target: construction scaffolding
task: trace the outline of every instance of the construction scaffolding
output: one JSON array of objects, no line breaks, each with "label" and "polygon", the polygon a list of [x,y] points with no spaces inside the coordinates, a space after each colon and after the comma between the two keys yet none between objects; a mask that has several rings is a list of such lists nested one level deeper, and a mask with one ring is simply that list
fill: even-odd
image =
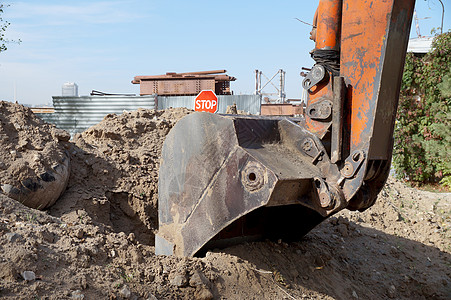
[{"label": "construction scaffolding", "polygon": [[[285,76],[286,72],[280,68],[271,78],[268,78],[263,72],[259,70],[255,70],[255,94],[262,96],[262,99],[267,99],[266,103],[285,103],[286,99],[285,86]],[[278,93],[264,93],[263,90],[270,83],[275,89]],[[271,81],[278,76],[279,74],[279,86],[277,86]],[[262,75],[268,81],[262,86]],[[277,96],[277,99],[271,99],[272,96]]]}]

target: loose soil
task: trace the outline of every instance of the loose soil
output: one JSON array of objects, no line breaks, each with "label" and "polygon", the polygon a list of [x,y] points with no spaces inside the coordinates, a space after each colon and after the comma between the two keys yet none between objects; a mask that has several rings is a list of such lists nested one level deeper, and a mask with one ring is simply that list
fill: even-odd
[{"label": "loose soil", "polygon": [[[157,191],[159,160],[162,144],[166,135],[178,120],[190,112],[185,109],[171,109],[160,111],[142,109],[120,115],[108,115],[102,122],[75,136],[65,146],[71,157],[71,171],[67,190],[48,211],[34,210],[0,193],[0,298],[9,299],[385,299],[451,299],[451,195],[420,191],[409,187],[391,177],[373,207],[362,213],[345,210],[327,220],[313,230],[301,241],[294,243],[264,241],[244,244],[210,252],[203,258],[179,258],[154,255],[154,235],[157,228]],[[7,164],[10,158],[1,152],[0,174],[8,174]],[[16,147],[14,138],[6,141],[2,135],[2,147]],[[47,125],[41,123],[34,124],[36,133]],[[2,114],[2,122],[6,123],[15,116],[6,117]],[[29,114],[29,109],[19,107],[22,112]],[[33,144],[34,135],[28,135],[28,139]],[[9,135],[11,131],[7,130],[1,134]]]}]

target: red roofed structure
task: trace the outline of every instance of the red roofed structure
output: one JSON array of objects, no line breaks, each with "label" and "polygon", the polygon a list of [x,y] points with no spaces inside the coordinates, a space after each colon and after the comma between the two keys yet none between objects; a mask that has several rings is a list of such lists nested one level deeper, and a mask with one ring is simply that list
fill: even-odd
[{"label": "red roofed structure", "polygon": [[214,91],[216,95],[231,95],[230,82],[236,80],[236,78],[225,74],[227,70],[215,70],[211,71],[206,71],[182,73],[173,73],[169,72],[164,75],[146,76],[135,76],[132,82],[134,84],[140,84],[140,95],[150,95],[155,94],[167,96],[193,95],[194,96],[198,95],[203,90],[210,90]]}]

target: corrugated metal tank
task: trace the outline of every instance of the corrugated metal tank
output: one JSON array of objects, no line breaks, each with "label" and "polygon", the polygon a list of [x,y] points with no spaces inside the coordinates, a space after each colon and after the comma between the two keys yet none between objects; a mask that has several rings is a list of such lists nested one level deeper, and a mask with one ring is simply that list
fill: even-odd
[{"label": "corrugated metal tank", "polygon": [[[157,102],[159,110],[174,107],[185,107],[190,109],[194,109],[194,102],[195,96],[159,96],[155,95],[145,96],[130,96],[109,95],[105,96],[87,96],[75,97],[53,96],[54,113],[36,114],[44,120],[55,125],[59,128],[66,130],[73,136],[76,132],[81,132],[98,123],[108,114],[121,114],[125,111],[131,111],[139,109],[138,108],[155,109]],[[238,109],[254,115],[259,115],[261,110],[261,97],[258,95],[218,95],[218,109],[217,113],[226,113],[227,107],[236,103]]]},{"label": "corrugated metal tank", "polygon": [[121,114],[125,111],[132,111],[140,108],[155,109],[155,95],[147,96],[92,96],[70,97],[56,96],[52,97],[55,113],[51,114],[38,114],[39,117],[48,122],[54,124],[59,128],[66,130],[72,135],[78,132],[81,132],[98,123],[108,114]]},{"label": "corrugated metal tank", "polygon": [[[217,113],[221,113],[225,114],[228,106],[232,105],[236,102],[237,109],[256,115],[260,115],[261,105],[261,96],[257,95],[218,95],[218,109]],[[194,109],[194,102],[195,96],[158,96],[157,106],[159,110],[168,108],[173,107],[185,107],[190,109]]]}]

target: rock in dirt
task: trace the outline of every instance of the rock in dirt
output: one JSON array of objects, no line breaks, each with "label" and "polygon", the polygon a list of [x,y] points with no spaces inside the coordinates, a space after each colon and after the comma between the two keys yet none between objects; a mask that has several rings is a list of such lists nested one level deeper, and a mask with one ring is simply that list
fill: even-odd
[{"label": "rock in dirt", "polygon": [[71,294],[71,297],[72,299],[81,300],[85,299],[85,297],[80,290],[75,290],[77,291],[73,291]]},{"label": "rock in dirt", "polygon": [[45,229],[41,229],[43,230],[38,231],[38,236],[43,240],[49,243],[53,243],[54,239],[54,234]]},{"label": "rock in dirt", "polygon": [[74,228],[71,232],[71,234],[74,238],[75,237],[79,239],[82,239],[85,233],[83,229],[79,227],[76,227],[78,228]]},{"label": "rock in dirt", "polygon": [[6,237],[9,242],[14,242],[21,238],[21,235],[13,232],[10,232],[5,234]]},{"label": "rock in dirt", "polygon": [[387,293],[390,298],[395,298],[396,296],[396,287],[393,285],[392,284],[389,288]]},{"label": "rock in dirt", "polygon": [[193,287],[199,286],[203,285],[208,286],[210,282],[209,281],[203,273],[197,270],[196,270],[189,280],[189,285]]},{"label": "rock in dirt", "polygon": [[128,237],[127,237],[130,242],[135,242],[135,240],[136,238],[134,233],[133,232],[129,234]]},{"label": "rock in dirt", "polygon": [[121,289],[119,293],[120,293],[121,296],[127,299],[131,297],[131,291],[127,285],[124,285],[122,289]]},{"label": "rock in dirt", "polygon": [[36,279],[36,276],[34,272],[32,271],[25,271],[21,274],[23,278],[26,281],[32,281]]},{"label": "rock in dirt", "polygon": [[196,300],[212,300],[214,297],[210,290],[206,287],[204,286],[200,286],[200,287],[196,289],[194,296]]},{"label": "rock in dirt", "polygon": [[177,274],[171,281],[170,279],[170,284],[174,286],[181,287],[182,287],[186,286],[187,282],[187,279],[185,275],[181,274]]}]

